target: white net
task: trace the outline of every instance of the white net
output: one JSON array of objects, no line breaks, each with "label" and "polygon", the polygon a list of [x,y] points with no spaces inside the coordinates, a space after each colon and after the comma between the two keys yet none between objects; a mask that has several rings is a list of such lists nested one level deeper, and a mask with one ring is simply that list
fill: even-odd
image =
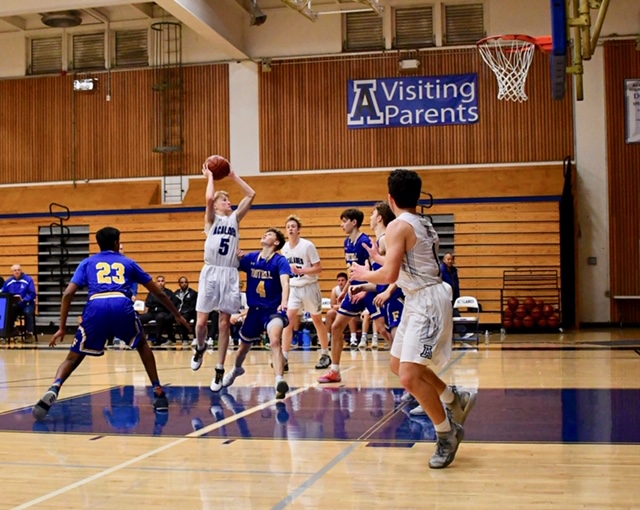
[{"label": "white net", "polygon": [[525,85],[528,73],[533,57],[535,49],[535,43],[520,39],[505,39],[498,37],[484,40],[478,43],[478,48],[483,59],[496,75],[498,83],[498,99],[523,102],[528,99],[525,90]]}]

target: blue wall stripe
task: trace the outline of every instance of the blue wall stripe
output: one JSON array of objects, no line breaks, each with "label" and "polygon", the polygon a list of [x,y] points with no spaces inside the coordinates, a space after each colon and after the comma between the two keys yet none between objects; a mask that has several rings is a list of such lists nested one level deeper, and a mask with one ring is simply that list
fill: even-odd
[{"label": "blue wall stripe", "polygon": [[[433,200],[434,205],[476,204],[495,203],[524,203],[561,202],[561,195],[551,195],[549,196],[496,197],[450,198]],[[178,207],[164,207],[135,209],[101,210],[71,211],[71,215],[88,216],[138,215],[164,213],[179,213],[204,212],[204,206],[198,206]],[[326,208],[341,207],[345,208],[373,206],[378,201],[354,201],[350,202],[326,202],[279,204],[257,204],[252,206],[252,210],[290,209]],[[38,218],[53,218],[48,212],[35,213],[28,213],[0,214],[0,220]]]}]

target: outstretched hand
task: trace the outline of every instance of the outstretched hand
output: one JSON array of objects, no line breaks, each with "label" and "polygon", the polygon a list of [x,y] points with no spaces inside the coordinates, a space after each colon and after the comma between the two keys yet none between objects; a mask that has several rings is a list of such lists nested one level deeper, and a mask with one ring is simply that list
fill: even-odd
[{"label": "outstretched hand", "polygon": [[58,342],[62,343],[64,339],[66,333],[63,329],[59,329],[53,336],[50,341],[49,344],[50,347],[55,347]]},{"label": "outstretched hand", "polygon": [[379,262],[378,258],[381,257],[378,247],[377,243],[372,243],[372,245],[370,246],[366,244],[362,244],[368,253],[371,259],[377,262]]},{"label": "outstretched hand", "polygon": [[177,322],[183,326],[186,327],[189,332],[192,332],[192,327],[190,323],[188,322],[184,316],[180,315],[179,317],[176,317],[176,322]]},{"label": "outstretched hand", "polygon": [[367,274],[370,270],[370,265],[368,261],[365,261],[365,265],[360,265],[354,262],[350,267],[349,272],[349,279],[358,281],[367,281]]}]

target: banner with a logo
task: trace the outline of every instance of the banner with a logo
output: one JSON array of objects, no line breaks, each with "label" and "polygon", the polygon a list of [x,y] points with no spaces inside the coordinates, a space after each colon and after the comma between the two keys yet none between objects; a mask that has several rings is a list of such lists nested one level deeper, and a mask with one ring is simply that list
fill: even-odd
[{"label": "banner with a logo", "polygon": [[388,78],[378,79],[348,80],[348,128],[368,128],[428,126],[477,123],[479,119],[478,104],[478,74],[456,75]]}]

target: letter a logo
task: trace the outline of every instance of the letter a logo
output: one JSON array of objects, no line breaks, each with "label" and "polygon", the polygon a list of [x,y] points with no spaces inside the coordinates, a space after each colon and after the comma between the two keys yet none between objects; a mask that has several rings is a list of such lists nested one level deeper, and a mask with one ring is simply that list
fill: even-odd
[{"label": "letter a logo", "polygon": [[384,124],[384,117],[379,107],[375,94],[377,86],[376,80],[350,80],[349,101],[348,127],[364,127]]}]

